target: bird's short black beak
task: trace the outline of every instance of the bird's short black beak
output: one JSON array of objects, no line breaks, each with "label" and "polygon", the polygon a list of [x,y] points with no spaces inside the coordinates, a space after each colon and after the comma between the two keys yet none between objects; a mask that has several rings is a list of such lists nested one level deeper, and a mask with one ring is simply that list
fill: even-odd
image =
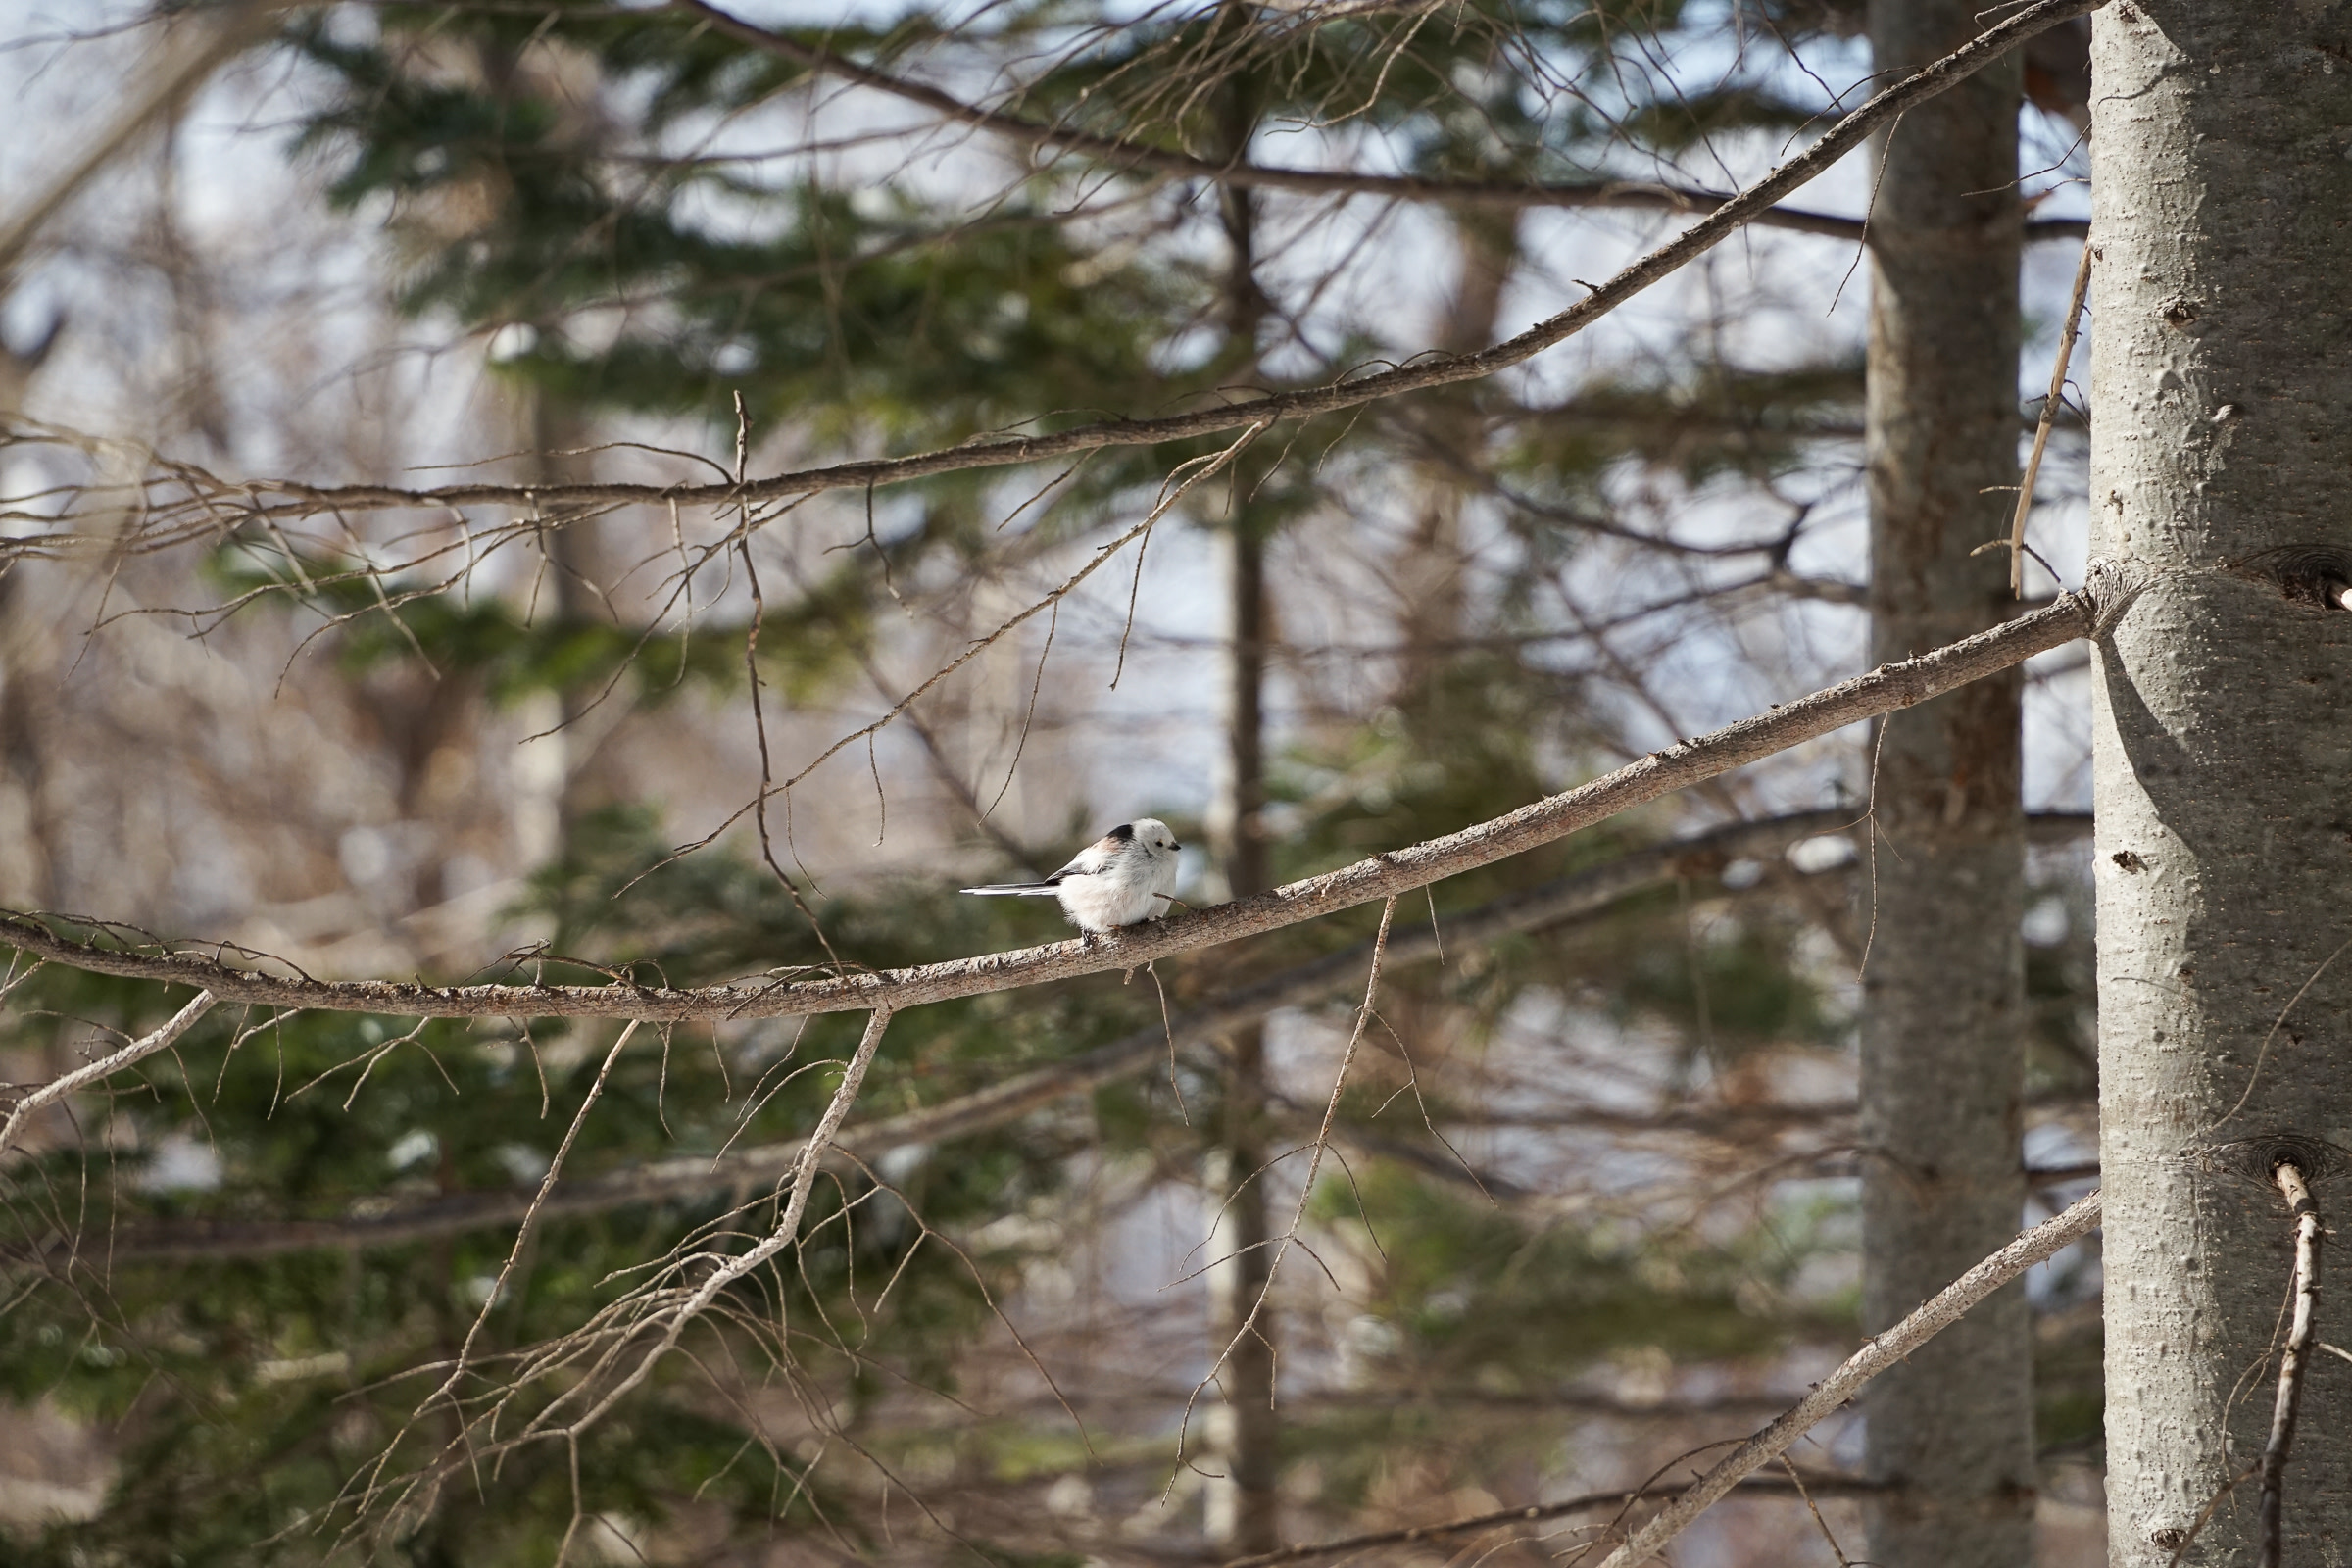
[{"label": "bird's short black beak", "polygon": [[1179,843],[1171,843],[1171,849],[1177,851],[1181,851],[1184,847]]}]

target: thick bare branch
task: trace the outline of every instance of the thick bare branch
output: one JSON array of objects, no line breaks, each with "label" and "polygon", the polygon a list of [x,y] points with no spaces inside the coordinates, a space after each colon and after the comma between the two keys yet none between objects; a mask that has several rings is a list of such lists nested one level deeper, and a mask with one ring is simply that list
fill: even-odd
[{"label": "thick bare branch", "polygon": [[946,473],[1062,458],[1105,448],[1184,441],[1267,421],[1315,417],[1402,394],[1480,379],[1526,362],[1590,325],[1709,250],[1828,170],[1911,107],[1943,93],[2012,48],[2072,17],[2095,9],[2104,0],[2037,0],[1960,49],[1886,89],[1834,124],[1818,141],[1599,286],[1579,303],[1507,340],[1472,354],[1419,357],[1409,364],[1310,388],[1240,399],[1182,415],[1094,423],[1044,435],[987,437],[928,453],[842,464],[751,481],[701,485],[593,484],[527,486],[466,484],[420,489],[368,485],[315,487],[274,480],[228,488],[217,499],[248,515],[300,515],[325,509],[432,508],[490,504],[557,509],[603,504],[726,506],[885,485]]},{"label": "thick bare branch", "polygon": [[1805,1432],[1854,1396],[1865,1385],[1954,1322],[1995,1291],[2097,1227],[2102,1196],[2094,1191],[2055,1217],[2016,1238],[1886,1332],[1872,1339],[1788,1411],[1745,1441],[1605,1558],[1599,1568],[1636,1568],[1650,1561],[1698,1515],[1759,1468],[1784,1454]]},{"label": "thick bare branch", "polygon": [[1119,969],[1264,933],[1401,894],[1527,852],[1643,804],[1861,721],[1916,705],[2093,632],[2100,605],[2087,589],[1943,649],[1875,670],[1703,736],[1655,753],[1609,774],[1489,821],[1250,898],[1109,934],[914,967],[805,979],[751,980],[692,990],[627,984],[438,986],[383,980],[326,981],[258,972],[199,953],[123,951],[63,937],[30,915],[0,915],[0,942],[70,967],[131,978],[205,986],[222,1000],[289,1007],[416,1016],[601,1016],[664,1021],[707,1021],[909,1006]]},{"label": "thick bare branch", "polygon": [[[834,51],[758,26],[700,0],[672,0],[672,8],[700,19],[711,29],[762,52],[932,110],[947,119],[1033,148],[1079,155],[1125,172],[1195,178],[1229,186],[1311,196],[1370,196],[1382,199],[1503,211],[1543,209],[1620,209],[1690,215],[1710,214],[1736,198],[1718,191],[1642,180],[1518,181],[1450,179],[1270,167],[1237,160],[1220,162],[1173,149],[1036,120],[965,102],[950,93],[854,61]],[[1868,239],[1864,220],[1775,205],[1750,220],[1760,225],[1861,243]],[[2082,237],[2088,225],[2082,220],[2058,220],[2028,223],[2029,238]]]},{"label": "thick bare branch", "polygon": [[11,1146],[25,1121],[42,1108],[128,1067],[172,1045],[216,1004],[213,993],[201,990],[180,1011],[156,1030],[101,1059],[58,1077],[34,1089],[16,1102],[0,1131],[0,1152]]}]

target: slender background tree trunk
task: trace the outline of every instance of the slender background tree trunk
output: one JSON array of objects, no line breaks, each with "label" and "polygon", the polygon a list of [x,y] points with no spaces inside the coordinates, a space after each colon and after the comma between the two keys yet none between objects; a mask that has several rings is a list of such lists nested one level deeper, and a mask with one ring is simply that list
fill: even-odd
[{"label": "slender background tree trunk", "polygon": [[[1216,1349],[1226,1351],[1217,1438],[1222,1478],[1210,1491],[1206,1535],[1223,1549],[1237,1555],[1268,1552],[1280,1545],[1276,1324],[1266,1294],[1270,1281],[1267,1100],[1264,1027],[1251,1022],[1227,1037],[1228,1071],[1220,1145],[1209,1163],[1211,1200],[1222,1203],[1213,1232]],[[1264,704],[1269,619],[1265,581],[1265,522],[1239,480],[1226,491],[1231,497],[1229,576],[1230,637],[1227,795],[1218,805],[1214,844],[1229,898],[1249,897],[1274,885],[1264,831]],[[1229,250],[1226,300],[1228,351],[1245,382],[1257,376],[1257,340],[1267,303],[1255,276],[1255,201],[1250,190],[1228,185],[1219,194]],[[1258,115],[1258,93],[1246,73],[1227,86],[1222,103],[1224,157],[1247,157]]]},{"label": "slender background tree trunk", "polygon": [[[2116,0],[2095,19],[2092,548],[2145,588],[2098,650],[2094,732],[2110,1561],[2161,1566],[2224,1488],[2259,1459],[2270,1421],[2274,1343],[2290,1261],[2287,1211],[2268,1179],[2275,1150],[2320,1165],[2319,1208],[2341,1231],[2352,1153],[2352,615],[2322,604],[2352,572],[2352,22],[2343,7],[2251,8],[2228,0]],[[2352,1538],[2352,1382],[2340,1362],[2311,1372],[2284,1494],[2285,1562],[2338,1563]],[[2254,1562],[2255,1488],[2249,1481],[2213,1511],[2186,1562]],[[2321,1296],[2319,1338],[2346,1344],[2346,1295]]]},{"label": "slender background tree trunk", "polygon": [[[2011,670],[1886,720],[1875,755],[1876,842],[1863,999],[1861,1082],[1865,1328],[1884,1330],[2015,1233],[2023,1207],[2023,819],[2019,790],[2020,673]],[[2007,562],[1970,552],[2002,532],[2018,476],[2019,270],[2022,215],[2016,186],[2021,73],[2011,59],[1903,118],[1884,143],[1874,212],[1867,409],[1874,660],[1895,661],[1982,630],[2007,613]],[[1871,1559],[1885,1568],[2012,1568],[2032,1560],[2034,1498],[2030,1327],[2021,1291],[2004,1291],[1874,1386],[1866,1403],[1869,1474],[1900,1487],[1867,1504]],[[1883,80],[1942,55],[1981,27],[1975,0],[1880,0],[1869,9],[1876,65]]]}]

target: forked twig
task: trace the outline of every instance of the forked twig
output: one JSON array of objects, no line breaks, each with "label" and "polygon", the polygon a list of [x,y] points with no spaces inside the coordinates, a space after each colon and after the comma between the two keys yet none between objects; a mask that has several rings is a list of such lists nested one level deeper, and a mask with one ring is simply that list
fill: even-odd
[{"label": "forked twig", "polygon": [[[658,1363],[675,1347],[687,1328],[709,1308],[722,1291],[794,1244],[815,1180],[841,1125],[857,1098],[892,1013],[886,1008],[875,1008],[870,1015],[865,1031],[845,1068],[843,1080],[803,1149],[795,1167],[791,1191],[783,1214],[772,1232],[756,1246],[712,1272],[686,1300],[664,1314],[669,1319],[661,1340],[595,1405],[561,1430],[573,1438],[592,1425],[648,1377]],[[544,1432],[540,1421],[532,1426]]]}]

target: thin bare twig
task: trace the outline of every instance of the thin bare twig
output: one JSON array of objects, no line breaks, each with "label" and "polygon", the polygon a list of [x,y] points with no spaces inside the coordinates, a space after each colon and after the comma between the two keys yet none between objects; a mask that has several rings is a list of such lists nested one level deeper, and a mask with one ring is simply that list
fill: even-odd
[{"label": "thin bare twig", "polygon": [[4,1124],[0,1124],[0,1152],[12,1145],[24,1122],[42,1108],[172,1046],[216,1004],[211,991],[201,991],[161,1027],[108,1056],[58,1077],[30,1091],[14,1104]]},{"label": "thin bare twig", "polygon": [[318,511],[501,504],[561,509],[594,502],[730,506],[1072,456],[1101,448],[1185,441],[1259,423],[1315,417],[1397,395],[1481,379],[1521,364],[1581,331],[1706,252],[1838,163],[1909,109],[1942,94],[2013,48],[2067,20],[2097,8],[2104,0],[2036,0],[1951,53],[1883,91],[1838,122],[1813,144],[1592,291],[1585,299],[1507,340],[1469,354],[1422,356],[1403,366],[1294,391],[1243,398],[1194,412],[1155,418],[1108,420],[1043,435],[983,438],[932,452],[799,470],[749,482],[696,485],[594,484],[523,487],[481,483],[419,489],[372,485],[322,487],[274,480],[221,488],[221,501],[236,503],[244,515],[308,514]]},{"label": "thin bare twig", "polygon": [[[858,1045],[845,1066],[842,1082],[802,1149],[784,1211],[771,1233],[756,1246],[714,1270],[685,1300],[662,1315],[669,1319],[660,1341],[587,1411],[562,1427],[564,1434],[575,1438],[609,1411],[644,1380],[724,1289],[798,1242],[801,1222],[819,1170],[841,1125],[860,1090],[892,1014],[887,1007],[874,1008]],[[545,1432],[545,1414],[531,1424],[534,1432]]]},{"label": "thin bare twig", "polygon": [[2049,388],[2037,424],[2029,459],[2022,475],[2010,539],[2010,585],[2014,596],[2023,598],[2023,564],[2026,554],[2026,530],[2039,469],[2061,401],[2090,276],[2095,248],[2085,240],[2062,329]]},{"label": "thin bare twig", "polygon": [[[1318,1543],[1288,1545],[1269,1552],[1228,1560],[1220,1568],[1267,1568],[1328,1556],[1349,1554],[1377,1547],[1433,1542],[1607,1508],[1619,1508],[1632,1501],[1679,1497],[1686,1489],[1671,1485],[1592,1493],[1552,1502],[1491,1512],[1434,1524],[1409,1526]],[[1736,1490],[1769,1495],[1802,1494],[1808,1490],[1823,1496],[1867,1494],[1884,1490],[1880,1484],[1855,1477],[1810,1476],[1795,1483],[1776,1477],[1750,1477]]]},{"label": "thin bare twig", "polygon": [[76,157],[23,206],[0,222],[0,279],[6,278],[45,223],[153,124],[176,109],[231,57],[256,40],[275,14],[292,0],[243,0],[216,8],[198,18],[191,37],[172,36],[144,79],[130,84],[117,115],[103,130],[79,140]]},{"label": "thin bare twig", "polygon": [[1606,1557],[1599,1568],[1632,1568],[1651,1560],[1697,1516],[1753,1472],[1786,1452],[1804,1433],[1848,1400],[1878,1375],[1910,1354],[1996,1290],[2097,1227],[2102,1195],[2094,1191],[2055,1217],[2027,1232],[1975,1266],[1889,1330],[1873,1338],[1788,1412],[1746,1440]]},{"label": "thin bare twig", "polygon": [[415,1016],[605,1016],[675,1021],[768,1017],[914,1005],[1118,969],[1280,929],[1389,898],[1526,853],[1636,807],[1866,719],[1916,705],[2090,633],[2119,606],[2086,590],[2064,594],[2052,605],[1916,659],[1886,665],[1708,734],[1653,753],[1625,767],[1494,819],[1225,905],[1087,938],[912,967],[808,979],[747,980],[704,988],[676,989],[636,984],[439,986],[382,980],[337,982],[262,973],[196,953],[123,951],[63,936],[26,914],[0,914],[0,942],[70,967],[136,979],[204,985],[222,999],[282,1006]]},{"label": "thin bare twig", "polygon": [[[1071,153],[1111,166],[1119,171],[1197,178],[1234,188],[1276,190],[1303,196],[1371,196],[1390,201],[1436,202],[1451,207],[1509,211],[1569,208],[1625,209],[1694,215],[1711,212],[1732,198],[1722,192],[1642,180],[1523,181],[1452,179],[1261,166],[1239,159],[1216,161],[1147,143],[1036,120],[969,103],[937,88],[861,64],[833,51],[754,25],[700,0],[672,0],[672,7],[703,20],[714,30],[756,49],[929,109],[948,119],[1030,147]],[[1860,243],[1867,237],[1863,220],[1774,206],[1753,220],[1761,225]],[[2029,238],[2053,238],[2082,233],[2085,225],[2078,220],[2029,221]]]},{"label": "thin bare twig", "polygon": [[2272,1423],[2261,1465],[2259,1568],[2278,1568],[2281,1558],[2283,1475],[2293,1442],[2306,1364],[2316,1333],[2315,1312],[2320,1285],[2318,1260],[2324,1225],[2300,1168],[2291,1162],[2281,1162],[2274,1172],[2274,1181],[2288,1202],[2294,1225],[2295,1247],[2291,1285],[2292,1320],[2280,1362]]}]

